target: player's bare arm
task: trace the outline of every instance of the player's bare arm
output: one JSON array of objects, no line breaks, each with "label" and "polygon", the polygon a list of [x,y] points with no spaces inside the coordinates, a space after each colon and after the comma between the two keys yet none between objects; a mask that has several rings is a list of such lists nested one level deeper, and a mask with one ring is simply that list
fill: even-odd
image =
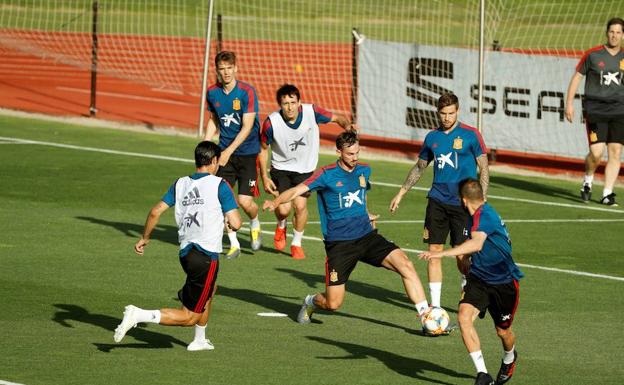
[{"label": "player's bare arm", "polygon": [[487,233],[480,231],[475,231],[471,233],[471,238],[467,240],[461,244],[455,247],[445,250],[437,252],[432,252],[426,251],[419,254],[419,259],[429,260],[432,258],[455,257],[462,255],[468,255],[481,250],[485,241],[487,237]]},{"label": "player's bare arm", "polygon": [[152,232],[158,223],[160,216],[170,207],[162,201],[160,201],[151,209],[148,215],[145,223],[144,230],[142,236],[136,243],[134,247],[135,252],[140,255],[143,255],[145,246],[149,243],[149,240]]},{"label": "player's bare arm", "polygon": [[290,202],[295,198],[308,191],[309,191],[309,187],[305,183],[300,183],[300,184],[289,189],[278,195],[276,199],[272,201],[266,199],[263,205],[263,210],[267,210],[272,211],[281,204]]},{"label": "player's bare arm", "polygon": [[214,137],[217,133],[219,131],[218,126],[219,128],[219,123],[216,114],[212,113],[209,120],[208,118],[206,131],[203,140],[206,141],[212,141]]},{"label": "player's bare arm", "polygon": [[574,104],[573,106],[575,96],[579,85],[582,79],[583,79],[583,75],[577,72],[572,76],[567,92],[566,97],[566,106],[565,113],[566,119],[570,122],[572,122],[574,117]]},{"label": "player's bare arm", "polygon": [[390,211],[393,212],[397,209],[402,198],[419,180],[426,169],[429,163],[428,161],[419,158],[415,165],[413,167],[408,174],[402,186],[399,191],[392,200],[390,204]]},{"label": "player's bare arm", "polygon": [[247,138],[252,131],[256,115],[256,113],[244,113],[243,116],[241,129],[230,145],[222,151],[219,164],[223,166],[228,162],[230,157],[236,150]]},{"label": "player's bare arm", "polygon": [[277,197],[278,196],[277,187],[271,179],[268,173],[268,153],[269,145],[261,141],[261,150],[258,156],[259,165],[260,167],[260,173],[264,188],[264,191]]},{"label": "player's bare arm", "polygon": [[489,165],[487,157],[487,154],[483,154],[475,158],[479,169],[479,178],[480,184],[483,190],[484,200],[487,200],[487,195],[489,184]]},{"label": "player's bare arm", "polygon": [[336,113],[332,114],[331,122],[337,123],[339,125],[346,131],[352,130],[357,131],[359,131],[359,127],[348,119],[344,115],[340,114],[334,114]]}]

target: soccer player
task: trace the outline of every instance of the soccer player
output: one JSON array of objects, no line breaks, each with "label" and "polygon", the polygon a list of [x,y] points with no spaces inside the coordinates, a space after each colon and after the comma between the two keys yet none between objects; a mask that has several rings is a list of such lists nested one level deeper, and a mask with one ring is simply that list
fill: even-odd
[{"label": "soccer player", "polygon": [[187,276],[185,284],[177,294],[182,304],[180,309],[145,310],[132,305],[126,306],[123,319],[115,330],[114,337],[115,342],[120,342],[128,331],[139,323],[146,322],[172,326],[195,326],[195,337],[187,347],[188,351],[211,350],[215,348],[206,337],[205,331],[209,316],[219,268],[219,254],[222,250],[222,239],[225,216],[228,225],[235,230],[241,226],[241,219],[233,192],[227,181],[215,175],[219,167],[220,149],[215,143],[204,141],[197,145],[195,152],[196,172],[190,176],[185,176],[176,180],[163,197],[151,210],[147,218],[143,234],[134,247],[135,253],[142,255],[153,231],[163,213],[171,206],[175,206],[175,216],[180,244],[179,261]]},{"label": "soccer player", "polygon": [[345,131],[336,138],[336,147],[339,158],[336,163],[323,167],[302,183],[283,192],[273,201],[264,201],[263,209],[275,210],[280,204],[291,201],[296,197],[309,191],[317,191],[318,204],[326,254],[326,292],[306,296],[297,319],[299,323],[310,323],[313,312],[318,308],[331,311],[337,310],[342,305],[345,295],[345,285],[351,273],[359,261],[396,272],[401,276],[408,297],[414,304],[418,313],[421,317],[429,308],[420,279],[412,263],[401,249],[378,233],[373,224],[378,216],[369,214],[367,207],[367,192],[370,188],[369,178],[372,170],[367,164],[358,163],[359,151],[359,142],[356,131]]},{"label": "soccer player", "polygon": [[481,184],[476,179],[468,179],[461,184],[460,189],[461,199],[471,216],[470,226],[471,238],[460,245],[447,250],[421,253],[419,258],[428,260],[439,259],[445,256],[452,257],[472,254],[470,267],[463,297],[460,301],[458,313],[458,320],[464,343],[475,365],[478,374],[475,385],[495,384],[488,372],[481,350],[479,337],[473,324],[477,317],[483,318],[487,309],[492,317],[497,335],[501,340],[504,351],[501,365],[496,380],[497,385],[505,384],[512,377],[517,361],[518,354],[515,348],[515,337],[512,326],[519,300],[519,288],[518,281],[523,275],[513,260],[511,244],[506,226],[494,208],[484,201],[485,197]]},{"label": "soccer player", "polygon": [[[215,65],[219,82],[210,86],[207,92],[207,104],[211,113],[204,140],[211,140],[219,131],[219,145],[222,151],[218,176],[226,180],[233,186],[238,182],[238,203],[250,220],[250,237],[252,250],[259,250],[261,246],[261,231],[258,216],[258,207],[253,198],[259,196],[257,181],[257,156],[260,150],[259,133],[258,102],[255,90],[252,86],[236,79],[237,68],[235,53],[227,51],[222,51],[215,56]],[[232,259],[240,255],[240,245],[236,232],[227,227],[230,246],[225,258]]]},{"label": "soccer player", "polygon": [[606,147],[608,156],[605,172],[605,181],[601,203],[607,205],[616,205],[615,196],[613,190],[620,170],[622,145],[624,141],[624,50],[621,46],[624,38],[624,20],[620,18],[613,18],[608,21],[606,30],[607,42],[603,45],[592,48],[585,52],[577,65],[575,73],[572,77],[568,88],[566,100],[566,117],[568,121],[572,122],[574,115],[574,108],[573,104],[578,85],[585,75],[585,82],[583,112],[585,117],[589,147],[589,152],[585,159],[585,174],[580,196],[587,203],[591,198],[593,177],[596,169],[600,163]]},{"label": "soccer player", "polygon": [[[334,122],[340,125],[344,130],[357,129],[344,115],[332,113],[314,104],[302,104],[300,100],[300,92],[295,85],[285,84],[277,90],[276,97],[277,102],[281,109],[269,115],[262,125],[261,134],[261,150],[259,158],[261,174],[265,191],[276,196],[281,193],[309,178],[317,167],[319,150],[319,124]],[[290,202],[281,204],[275,211],[277,222],[274,238],[274,245],[277,250],[283,250],[286,245],[286,222],[292,206],[294,206],[293,227],[293,237],[290,250],[292,258],[297,259],[306,258],[302,245],[302,239],[308,214],[306,202],[311,192],[307,192]],[[271,161],[270,178],[267,170],[267,160],[269,146],[271,150]]]},{"label": "soccer player", "polygon": [[[437,108],[441,125],[427,134],[417,161],[407,176],[402,186],[390,204],[390,212],[396,212],[403,197],[420,178],[430,162],[434,161],[434,173],[432,186],[428,193],[428,204],[426,210],[423,237],[423,241],[429,244],[429,252],[442,251],[449,232],[451,245],[456,246],[468,238],[468,214],[462,207],[458,190],[459,182],[467,178],[476,178],[478,165],[481,186],[486,197],[489,183],[489,174],[486,145],[477,129],[458,122],[459,102],[456,94],[446,93],[439,98]],[[443,274],[441,260],[435,259],[428,262],[428,277],[432,306],[440,307]],[[466,272],[467,266],[462,256],[457,256],[457,265],[462,275]],[[465,283],[465,277],[462,277],[462,287]]]}]

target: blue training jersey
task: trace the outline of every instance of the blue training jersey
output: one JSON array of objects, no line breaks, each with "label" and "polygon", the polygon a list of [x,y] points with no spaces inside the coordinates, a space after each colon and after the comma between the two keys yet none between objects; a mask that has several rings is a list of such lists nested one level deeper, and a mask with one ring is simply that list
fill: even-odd
[{"label": "blue training jersey", "polygon": [[251,132],[245,140],[236,150],[232,155],[255,155],[259,153],[260,149],[260,126],[258,114],[258,101],[255,89],[250,85],[244,82],[236,81],[236,84],[230,93],[226,94],[222,86],[218,83],[210,86],[207,92],[207,102],[210,112],[219,118],[219,145],[222,150],[228,147],[239,133],[241,131],[243,114],[248,113],[254,113],[256,114]]},{"label": "blue training jersey", "polygon": [[[233,190],[229,184],[225,179],[222,179],[218,188],[218,198],[222,211],[224,214],[234,209],[238,208]],[[176,183],[173,183],[163,196],[161,200],[170,207],[175,205],[176,199]],[[217,254],[206,250],[193,242],[186,247],[180,250],[179,256],[183,257],[187,255],[193,247],[207,255],[209,255],[214,259],[218,258]],[[198,173],[196,172],[189,177],[196,180],[211,174],[207,173]]]},{"label": "blue training jersey", "polygon": [[312,191],[317,191],[317,198],[322,230],[325,241],[352,240],[361,238],[373,230],[366,206],[366,196],[370,186],[369,180],[372,169],[366,164],[362,163],[357,164],[354,170],[349,173],[340,167],[338,161],[334,164],[326,166],[316,172],[304,182]]},{"label": "blue training jersey", "polygon": [[429,132],[425,138],[419,158],[428,162],[435,161],[433,166],[434,174],[432,186],[428,194],[428,198],[432,198],[441,203],[450,205],[461,206],[458,189],[460,182],[468,178],[477,179],[477,168],[476,157],[487,153],[487,149],[480,133],[473,127],[458,123],[454,129],[447,133],[441,128]]},{"label": "blue training jersey", "polygon": [[472,254],[471,261],[470,273],[488,284],[499,284],[508,283],[515,279],[517,280],[524,276],[513,260],[511,242],[507,229],[503,221],[494,208],[487,203],[485,203],[472,215],[470,225],[471,233],[476,231],[486,233],[487,237],[484,243],[481,251]]}]

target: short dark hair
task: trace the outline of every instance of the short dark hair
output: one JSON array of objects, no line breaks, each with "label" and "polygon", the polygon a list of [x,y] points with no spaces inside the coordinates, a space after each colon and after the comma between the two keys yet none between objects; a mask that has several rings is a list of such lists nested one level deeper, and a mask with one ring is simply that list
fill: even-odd
[{"label": "short dark hair", "polygon": [[460,182],[459,188],[460,196],[470,201],[483,200],[484,198],[483,190],[481,184],[475,179],[470,178],[464,180]]},{"label": "short dark hair", "polygon": [[221,150],[219,146],[213,142],[209,141],[202,141],[196,146],[195,151],[195,164],[197,168],[204,166],[210,165],[215,157],[219,158],[221,154]]},{"label": "short dark hair", "polygon": [[300,92],[296,86],[291,84],[284,84],[277,90],[276,95],[276,100],[279,106],[281,103],[281,99],[285,96],[296,96],[299,101],[300,99]]},{"label": "short dark hair", "polygon": [[234,52],[230,51],[220,51],[215,57],[215,67],[218,67],[219,63],[224,62],[234,65],[236,65],[236,56]]},{"label": "short dark hair", "polygon": [[346,147],[350,147],[359,142],[359,139],[356,131],[348,130],[350,131],[344,131],[337,136],[336,141],[336,147],[339,151]]},{"label": "short dark hair", "polygon": [[624,31],[624,19],[617,17],[613,17],[615,18],[610,19],[607,24],[606,31],[608,32],[611,26],[615,24],[617,24],[621,25],[621,26]]},{"label": "short dark hair", "polygon": [[455,94],[451,93],[443,93],[438,100],[437,106],[437,110],[439,111],[444,108],[451,105],[456,105],[457,108],[459,108],[459,102],[458,98]]}]

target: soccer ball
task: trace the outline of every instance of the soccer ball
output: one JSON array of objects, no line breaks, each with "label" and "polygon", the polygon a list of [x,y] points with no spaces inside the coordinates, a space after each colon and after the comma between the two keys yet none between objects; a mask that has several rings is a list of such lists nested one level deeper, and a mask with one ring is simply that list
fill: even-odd
[{"label": "soccer ball", "polygon": [[430,335],[438,335],[443,334],[446,330],[449,324],[449,315],[443,308],[439,307],[432,307],[430,311],[421,318],[422,325],[424,333]]}]

